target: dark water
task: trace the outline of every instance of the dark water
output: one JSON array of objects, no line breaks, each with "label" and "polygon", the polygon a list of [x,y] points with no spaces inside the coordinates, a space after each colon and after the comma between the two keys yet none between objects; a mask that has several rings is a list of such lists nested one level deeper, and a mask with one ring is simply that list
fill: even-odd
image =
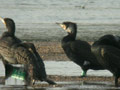
[{"label": "dark water", "polygon": [[[95,40],[101,36],[106,34],[110,34],[119,35],[120,31],[120,0],[68,0],[44,0],[46,1],[40,0],[29,0],[31,1],[25,0],[0,0],[0,16],[3,17],[9,17],[14,19],[16,23],[16,29],[17,27],[16,35],[22,39],[33,40],[45,40],[56,41],[61,40],[66,33],[57,25],[55,24],[56,22],[71,21],[76,22],[78,25],[78,33],[77,38],[81,38],[84,40],[91,41]],[[5,28],[1,22],[0,24],[0,33],[2,33],[3,32]],[[82,9],[82,8],[85,4],[85,9]]]}]

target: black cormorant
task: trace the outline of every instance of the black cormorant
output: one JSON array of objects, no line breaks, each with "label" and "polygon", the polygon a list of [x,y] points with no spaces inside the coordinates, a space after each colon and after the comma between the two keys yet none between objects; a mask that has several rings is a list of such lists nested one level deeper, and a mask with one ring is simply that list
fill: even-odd
[{"label": "black cormorant", "polygon": [[96,57],[98,61],[104,68],[109,70],[115,77],[115,85],[118,86],[118,79],[120,76],[120,37],[111,35],[105,35],[103,36],[95,42],[94,43],[92,46],[92,51]]},{"label": "black cormorant", "polygon": [[88,42],[80,40],[76,40],[77,28],[77,27],[76,23],[70,22],[65,22],[61,23],[56,23],[58,24],[69,34],[63,38],[61,44],[62,42],[62,47],[64,50],[69,59],[71,60],[80,66],[81,66],[81,67],[83,71],[82,75],[81,75],[82,77],[85,76],[88,69],[95,69],[93,70],[105,69],[97,62],[96,58],[91,51],[91,45],[88,44]]},{"label": "black cormorant", "polygon": [[3,59],[6,64],[23,64],[25,65],[25,69],[28,74],[29,78],[25,78],[28,79],[25,81],[27,82],[27,80],[31,82],[29,82],[27,83],[31,83],[33,81],[37,80],[49,82],[47,83],[51,84],[55,84],[55,82],[51,80],[48,79],[46,73],[44,64],[34,45],[35,44],[29,43],[25,43],[23,42],[15,36],[15,24],[13,20],[9,18],[3,18],[5,19],[0,18],[0,19],[5,25],[8,31],[4,32],[1,37],[0,40],[0,53]]}]

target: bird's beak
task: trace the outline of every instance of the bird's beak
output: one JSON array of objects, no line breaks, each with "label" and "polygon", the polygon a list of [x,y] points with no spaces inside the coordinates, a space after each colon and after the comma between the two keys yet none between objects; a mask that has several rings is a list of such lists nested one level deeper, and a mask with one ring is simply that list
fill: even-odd
[{"label": "bird's beak", "polygon": [[4,25],[5,23],[4,19],[0,17],[0,19],[3,23]]},{"label": "bird's beak", "polygon": [[66,30],[66,26],[64,24],[60,23],[55,23],[61,26],[64,30]]}]

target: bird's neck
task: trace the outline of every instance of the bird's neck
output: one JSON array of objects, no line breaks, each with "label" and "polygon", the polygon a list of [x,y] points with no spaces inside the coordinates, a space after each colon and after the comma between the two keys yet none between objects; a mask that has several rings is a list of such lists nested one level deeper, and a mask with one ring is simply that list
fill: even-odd
[{"label": "bird's neck", "polygon": [[75,32],[71,34],[69,34],[63,38],[62,43],[70,42],[71,41],[75,41],[76,37],[76,32]]},{"label": "bird's neck", "polygon": [[6,28],[9,30],[7,31],[2,34],[2,38],[7,37],[11,36],[9,37],[15,37],[14,30],[15,29]]},{"label": "bird's neck", "polygon": [[12,26],[8,26],[6,27],[8,31],[7,31],[10,35],[14,36],[15,32],[15,26],[14,25]]}]

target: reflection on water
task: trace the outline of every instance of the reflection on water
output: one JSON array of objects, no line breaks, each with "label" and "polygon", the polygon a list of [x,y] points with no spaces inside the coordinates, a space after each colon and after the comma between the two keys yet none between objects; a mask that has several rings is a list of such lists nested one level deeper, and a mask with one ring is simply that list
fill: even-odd
[{"label": "reflection on water", "polygon": [[[82,71],[80,67],[81,66],[79,66],[71,61],[44,61],[46,69],[48,75],[56,75],[71,76],[80,76],[80,75]],[[112,75],[109,71],[105,70],[95,70],[97,71],[93,70],[88,70],[87,74],[90,76],[112,76]]]},{"label": "reflection on water", "polygon": [[[79,66],[71,61],[44,61],[47,74],[50,75],[55,75],[70,76],[80,76],[80,75],[82,71],[80,67],[81,66]],[[107,70],[88,70],[87,74],[90,76],[112,76],[112,74]],[[0,72],[1,70],[0,76],[4,76],[5,72],[4,74],[4,67],[1,61],[0,63],[0,67],[1,65]]]},{"label": "reflection on water", "polygon": [[111,90],[116,90],[120,89],[120,87],[116,87],[112,84],[114,83],[106,82],[80,82],[76,81],[78,82],[57,82],[58,85],[61,85],[61,87],[54,87],[50,86],[44,87],[31,87],[19,86],[21,85],[17,86],[13,85],[14,86],[6,86],[0,85],[0,89],[5,90],[82,90],[80,89],[85,90],[91,90],[95,89],[104,90],[108,90],[113,89]]},{"label": "reflection on water", "polygon": [[[114,87],[114,82],[107,82],[109,81],[104,82],[94,81],[95,82],[91,81],[92,82],[88,81],[75,81],[67,82],[65,81],[61,82],[57,81],[59,82],[55,82],[59,85],[55,87],[56,86],[49,86],[47,83],[43,82],[39,82],[36,84],[44,84],[47,86],[38,87],[38,85],[35,89],[36,90],[78,90],[83,89],[81,90],[92,89],[100,89],[104,90],[109,89],[120,89],[120,88]],[[54,75],[71,76],[79,76],[82,70],[81,69],[79,66],[70,61],[46,61],[44,62],[45,64],[46,70],[48,75]],[[29,89],[30,90],[34,89],[33,87],[27,87],[27,89],[26,88],[24,85],[23,81],[17,80],[12,78],[8,78],[10,79],[6,80],[5,85],[0,85],[0,90],[2,89],[5,90],[25,90]],[[112,76],[112,74],[106,70],[95,71],[93,70],[89,70],[88,73],[88,75],[95,76]],[[2,66],[2,62],[0,65],[1,66]],[[0,72],[3,73],[5,72]],[[4,71],[4,68],[3,69]]]}]

